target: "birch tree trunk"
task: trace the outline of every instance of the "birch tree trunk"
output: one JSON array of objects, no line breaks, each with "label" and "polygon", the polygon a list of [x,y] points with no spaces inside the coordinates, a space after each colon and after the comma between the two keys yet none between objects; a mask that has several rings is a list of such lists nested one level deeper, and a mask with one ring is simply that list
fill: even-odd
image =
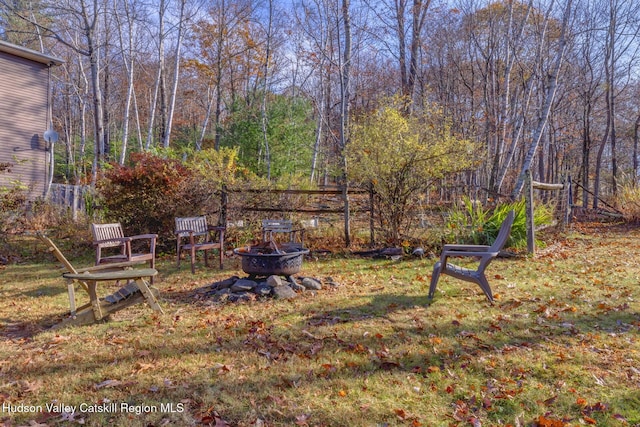
[{"label": "birch tree trunk", "polygon": [[270,148],[268,134],[267,100],[268,84],[269,78],[271,51],[272,26],[273,16],[273,0],[269,0],[268,24],[266,37],[265,58],[263,66],[264,79],[263,84],[263,89],[261,107],[261,122],[265,152],[265,160],[267,168],[267,180],[270,181],[271,177],[271,161]]},{"label": "birch tree trunk", "polygon": [[524,184],[525,172],[531,169],[532,163],[538,149],[543,133],[544,129],[547,124],[551,107],[554,101],[555,97],[560,69],[563,62],[567,46],[567,33],[569,21],[572,11],[572,0],[568,0],[564,11],[558,49],[551,69],[548,78],[548,87],[546,92],[542,109],[538,122],[533,135],[532,142],[526,154],[520,175],[511,195],[511,199],[516,199],[520,194]]},{"label": "birch tree trunk", "polygon": [[185,13],[186,0],[181,0],[180,5],[180,12],[178,26],[178,33],[176,43],[175,59],[173,71],[173,78],[171,92],[168,97],[170,97],[167,114],[166,125],[163,142],[163,147],[168,148],[170,144],[170,139],[177,92],[179,79],[179,75],[181,56],[181,48],[184,31],[185,21],[184,17]]},{"label": "birch tree trunk", "polygon": [[[500,120],[497,131],[499,140],[494,159],[494,167],[491,176],[491,180],[496,182],[490,182],[489,186],[496,194],[500,194],[503,183],[510,167],[518,144],[522,135],[523,119],[525,115],[533,89],[533,85],[529,84],[525,102],[523,104],[523,110],[520,114],[518,119],[515,118],[515,113],[510,109],[512,92],[511,89],[511,75],[518,55],[515,51],[517,48],[516,44],[521,43],[525,29],[533,6],[530,0],[526,14],[520,23],[520,28],[516,30],[518,34],[513,37],[507,34],[509,48],[507,50],[507,55],[503,77],[503,94],[500,100]],[[506,155],[502,155],[502,147],[506,146],[507,132],[507,121],[510,117],[515,124],[516,131],[512,136],[512,140],[507,150]],[[512,0],[509,3],[509,16],[508,31],[510,33],[515,24],[513,23],[514,6]],[[548,15],[545,19],[544,31],[540,38],[542,42],[545,37],[548,19]],[[542,58],[542,49],[543,43],[538,44],[538,58]]]},{"label": "birch tree trunk", "polygon": [[165,36],[164,32],[165,24],[166,0],[160,0],[158,8],[159,15],[158,20],[158,67],[156,75],[150,108],[147,139],[145,148],[149,150],[153,143],[154,128],[156,111],[161,83],[163,77],[165,65],[165,46],[164,48]]},{"label": "birch tree trunk", "polygon": [[119,40],[122,59],[127,76],[127,86],[126,97],[124,107],[122,129],[122,143],[119,164],[123,165],[126,158],[128,146],[129,132],[130,114],[133,95],[134,83],[134,55],[133,48],[134,44],[135,22],[134,11],[131,10],[128,1],[124,1],[122,5],[125,13],[127,28],[127,43],[124,42],[123,27],[118,10],[118,6],[117,1],[114,1],[114,15],[117,23]]},{"label": "birch tree trunk", "polygon": [[346,149],[348,142],[350,111],[349,107],[350,95],[351,61],[351,26],[349,5],[349,0],[342,0],[342,18],[344,30],[344,36],[343,58],[340,70],[340,138],[340,151],[342,166],[342,176],[344,208],[344,226],[345,244],[347,248],[351,245],[350,228],[350,213],[348,171],[348,167],[346,153]]},{"label": "birch tree trunk", "polygon": [[213,98],[211,88],[211,84],[209,84],[207,90],[207,107],[203,121],[200,135],[198,141],[196,141],[196,151],[201,151],[206,133],[208,125],[210,119],[213,106],[214,96]]}]

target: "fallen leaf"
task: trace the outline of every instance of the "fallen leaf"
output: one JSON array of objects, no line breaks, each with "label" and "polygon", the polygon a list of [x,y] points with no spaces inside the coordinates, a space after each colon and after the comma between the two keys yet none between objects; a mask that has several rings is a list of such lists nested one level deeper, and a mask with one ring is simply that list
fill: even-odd
[{"label": "fallen leaf", "polygon": [[626,418],[620,414],[616,414],[618,413],[614,414],[613,413],[612,417],[620,421],[625,424],[629,423],[628,422]]},{"label": "fallen leaf", "polygon": [[309,414],[304,414],[296,416],[296,425],[302,425],[300,426],[307,425],[307,421],[309,420],[310,416]]},{"label": "fallen leaf", "polygon": [[98,389],[105,388],[109,388],[118,386],[122,384],[122,382],[118,380],[110,379],[94,385],[94,388]]},{"label": "fallen leaf", "polygon": [[144,372],[142,371],[150,370],[156,367],[156,364],[137,362],[135,368],[135,373]]},{"label": "fallen leaf", "polygon": [[407,417],[407,413],[402,409],[395,409],[394,411],[397,417],[398,416],[400,419],[405,420]]},{"label": "fallen leaf", "polygon": [[537,421],[537,427],[563,427],[566,425],[563,421],[555,419],[547,418],[543,416],[539,416],[538,420]]},{"label": "fallen leaf", "polygon": [[23,393],[32,393],[39,390],[42,386],[42,383],[39,381],[35,381],[31,382],[29,381],[23,380],[18,382],[18,383],[20,387],[20,392]]}]

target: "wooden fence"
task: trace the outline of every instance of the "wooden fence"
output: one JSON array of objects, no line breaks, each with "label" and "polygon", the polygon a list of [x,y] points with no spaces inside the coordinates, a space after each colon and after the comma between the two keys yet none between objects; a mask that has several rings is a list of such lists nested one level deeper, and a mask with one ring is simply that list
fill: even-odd
[{"label": "wooden fence", "polygon": [[48,196],[50,201],[56,204],[68,207],[71,210],[74,221],[77,219],[78,212],[82,212],[86,211],[85,200],[85,194],[90,191],[90,186],[61,184],[52,184]]},{"label": "wooden fence", "polygon": [[564,183],[545,183],[533,181],[530,170],[525,170],[525,181],[524,194],[526,207],[527,248],[529,254],[535,254],[535,236],[533,190],[535,189],[549,191],[558,191],[558,209],[561,214],[562,227],[569,223],[571,210],[571,181],[569,177],[566,178]]}]

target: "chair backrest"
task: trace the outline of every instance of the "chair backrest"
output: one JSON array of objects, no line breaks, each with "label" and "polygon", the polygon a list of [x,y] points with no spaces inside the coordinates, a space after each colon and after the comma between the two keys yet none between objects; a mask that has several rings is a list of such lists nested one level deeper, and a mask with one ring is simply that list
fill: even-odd
[{"label": "chair backrest", "polygon": [[94,241],[108,241],[100,244],[101,247],[117,247],[122,245],[122,241],[115,240],[111,242],[107,242],[111,239],[120,239],[124,237],[123,231],[120,223],[109,223],[105,224],[93,224],[91,225]]},{"label": "chair backrest", "polygon": [[182,237],[189,236],[189,231],[193,231],[195,236],[202,235],[208,235],[208,230],[207,221],[205,216],[199,216],[195,217],[179,217],[175,218],[176,232],[181,231],[178,233],[178,237]]},{"label": "chair backrest", "polygon": [[491,245],[490,252],[499,252],[506,243],[509,237],[514,220],[515,214],[512,209],[507,215],[504,220],[501,226],[498,234],[493,244]]},{"label": "chair backrest", "polygon": [[264,231],[278,232],[282,232],[284,233],[292,231],[292,220],[278,220],[266,219],[262,221],[262,227]]},{"label": "chair backrest", "polygon": [[41,233],[37,233],[36,236],[44,243],[48,246],[48,250],[52,252],[55,257],[64,265],[68,272],[72,273],[77,274],[78,272],[70,262],[66,258],[59,249],[48,237]]}]

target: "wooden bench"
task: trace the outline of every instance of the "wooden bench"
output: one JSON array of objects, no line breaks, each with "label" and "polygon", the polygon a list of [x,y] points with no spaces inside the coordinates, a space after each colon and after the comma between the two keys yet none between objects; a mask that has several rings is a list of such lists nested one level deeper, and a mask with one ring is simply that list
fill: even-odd
[{"label": "wooden bench", "polygon": [[[82,325],[97,322],[122,309],[138,303],[147,302],[153,310],[164,313],[157,301],[158,290],[150,286],[145,279],[155,277],[158,271],[152,268],[132,269],[134,265],[142,264],[144,261],[125,262],[105,264],[77,269],[71,264],[53,242],[43,234],[37,234],[38,239],[47,245],[49,251],[64,265],[67,270],[62,276],[68,280],[67,286],[70,308],[70,316],[58,324],[54,328],[76,325]],[[98,295],[98,283],[108,281],[118,282],[122,280],[128,282],[125,286],[102,299]],[[76,308],[75,286],[80,285],[87,293],[90,301]]]}]

